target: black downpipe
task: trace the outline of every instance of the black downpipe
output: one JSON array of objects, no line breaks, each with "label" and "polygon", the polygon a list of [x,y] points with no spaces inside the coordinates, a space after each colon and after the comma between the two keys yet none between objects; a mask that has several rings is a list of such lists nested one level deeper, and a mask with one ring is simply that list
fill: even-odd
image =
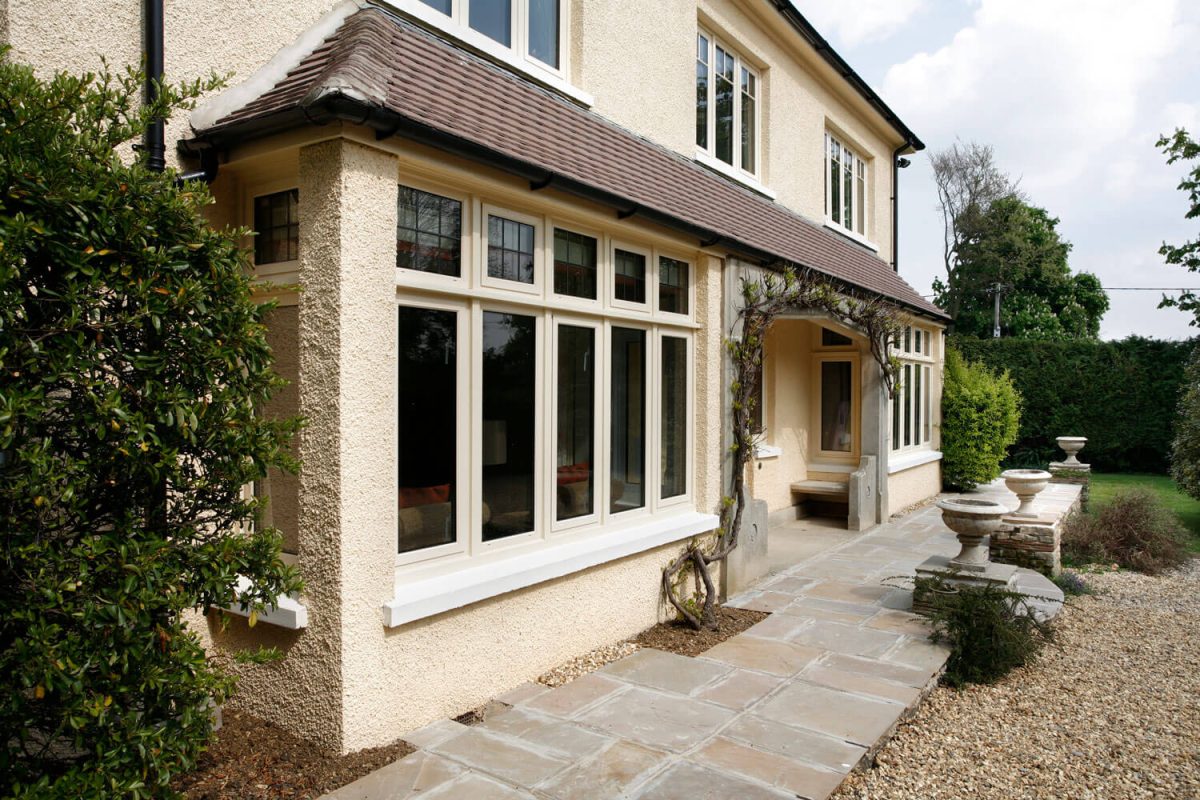
[{"label": "black downpipe", "polygon": [[[907,142],[893,152],[892,161],[892,263],[893,271],[898,273],[899,221],[899,170],[903,160],[900,155],[910,148],[911,144]],[[907,166],[907,161],[902,165]]]},{"label": "black downpipe", "polygon": [[[159,96],[159,88],[164,78],[164,0],[144,0],[144,43],[146,76],[145,97],[147,104],[155,103]],[[149,169],[160,172],[165,169],[165,141],[164,120],[155,118],[145,132],[145,147],[147,154],[147,165]]]}]

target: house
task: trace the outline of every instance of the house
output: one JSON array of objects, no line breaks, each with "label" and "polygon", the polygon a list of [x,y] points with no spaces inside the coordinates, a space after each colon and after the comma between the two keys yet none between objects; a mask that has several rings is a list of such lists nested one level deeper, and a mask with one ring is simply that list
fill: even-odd
[{"label": "house", "polygon": [[[728,376],[723,339],[736,318],[741,283],[788,262],[896,304],[905,318],[901,391],[890,399],[861,335],[800,309],[778,321],[767,339],[760,405],[762,440],[748,485],[775,519],[832,509],[854,527],[867,527],[939,490],[938,435],[944,316],[896,272],[897,167],[921,142],[786,0],[388,0],[298,0],[288,3],[167,5],[165,19],[166,76],[170,81],[233,69],[237,82],[166,128],[170,164],[207,170],[215,200],[213,222],[254,228],[254,267],[265,297],[279,302],[268,323],[281,374],[293,381],[268,411],[305,415],[299,477],[272,476],[254,489],[269,497],[268,522],[278,527],[308,586],[254,626],[197,621],[213,648],[278,645],[286,659],[243,672],[239,704],[341,752],[379,745],[434,719],[457,715],[579,653],[630,635],[663,617],[659,573],[689,539],[713,531],[728,477]],[[80,70],[139,61],[144,22],[133,4],[106,1],[69,6],[8,2],[0,26],[16,57],[44,69]]]}]

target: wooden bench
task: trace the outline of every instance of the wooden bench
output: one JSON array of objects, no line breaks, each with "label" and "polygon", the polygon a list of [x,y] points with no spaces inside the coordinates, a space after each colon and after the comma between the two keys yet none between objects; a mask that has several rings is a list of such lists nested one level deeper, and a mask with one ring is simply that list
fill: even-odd
[{"label": "wooden bench", "polygon": [[793,494],[802,496],[833,500],[848,501],[849,491],[848,483],[833,481],[806,480],[792,483],[790,487]]},{"label": "wooden bench", "polygon": [[796,500],[798,516],[803,517],[815,516],[845,519],[848,513],[849,497],[849,487],[847,483],[835,481],[806,480],[792,483],[790,486],[793,496]]}]

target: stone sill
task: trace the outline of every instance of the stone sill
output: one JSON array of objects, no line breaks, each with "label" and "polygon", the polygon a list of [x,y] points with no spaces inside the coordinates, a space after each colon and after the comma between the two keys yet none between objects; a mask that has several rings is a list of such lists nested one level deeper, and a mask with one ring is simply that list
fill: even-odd
[{"label": "stone sill", "polygon": [[442,571],[416,576],[410,572],[398,573],[394,597],[382,606],[384,627],[391,628],[632,555],[657,547],[715,530],[720,522],[717,515],[687,512],[660,516],[647,522],[608,530],[598,534],[552,543],[540,550],[528,551],[499,560],[489,560],[451,572]]},{"label": "stone sill", "polygon": [[[308,611],[306,606],[300,602],[297,597],[289,596],[277,597],[277,605],[261,612],[257,616],[256,621],[265,623],[292,630],[304,629],[308,625]],[[235,603],[221,609],[230,613],[248,618],[250,614],[249,609]],[[249,591],[252,587],[250,580],[240,575],[236,585],[237,594]]]},{"label": "stone sill", "polygon": [[930,451],[905,452],[895,458],[889,458],[888,467],[888,474],[890,475],[940,460],[944,457],[940,451]]}]

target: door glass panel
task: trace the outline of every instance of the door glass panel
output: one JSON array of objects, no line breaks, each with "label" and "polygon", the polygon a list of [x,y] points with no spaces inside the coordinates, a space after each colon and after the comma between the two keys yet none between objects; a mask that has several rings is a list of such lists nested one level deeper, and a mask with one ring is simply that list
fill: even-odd
[{"label": "door glass panel", "polygon": [[559,0],[529,0],[528,21],[529,55],[554,68],[559,68]]},{"label": "door glass panel", "polygon": [[847,361],[826,361],[821,363],[821,450],[833,452],[850,452],[852,448],[852,390],[851,386],[852,364]]},{"label": "door glass panel", "polygon": [[470,27],[507,47],[511,47],[511,25],[512,17],[511,0],[469,0],[469,23]]},{"label": "door glass panel", "polygon": [[457,312],[402,307],[399,312],[398,407],[398,553],[455,542],[456,523],[457,385]]},{"label": "door glass panel", "polygon": [[686,493],[687,424],[687,340],[683,338],[666,336],[662,340],[662,400],[661,439],[662,499],[676,497]]},{"label": "door glass panel", "polygon": [[561,521],[592,514],[594,510],[595,370],[595,330],[591,328],[563,325],[558,328],[557,383],[557,420],[556,497],[557,519]]},{"label": "door glass panel", "polygon": [[485,311],[483,315],[482,438],[483,541],[490,541],[534,530],[535,400],[536,360],[536,321],[534,317]]},{"label": "door glass panel", "polygon": [[614,327],[612,331],[611,380],[611,489],[610,510],[614,513],[642,507],[645,503],[644,478],[645,469],[646,345],[646,331]]}]

